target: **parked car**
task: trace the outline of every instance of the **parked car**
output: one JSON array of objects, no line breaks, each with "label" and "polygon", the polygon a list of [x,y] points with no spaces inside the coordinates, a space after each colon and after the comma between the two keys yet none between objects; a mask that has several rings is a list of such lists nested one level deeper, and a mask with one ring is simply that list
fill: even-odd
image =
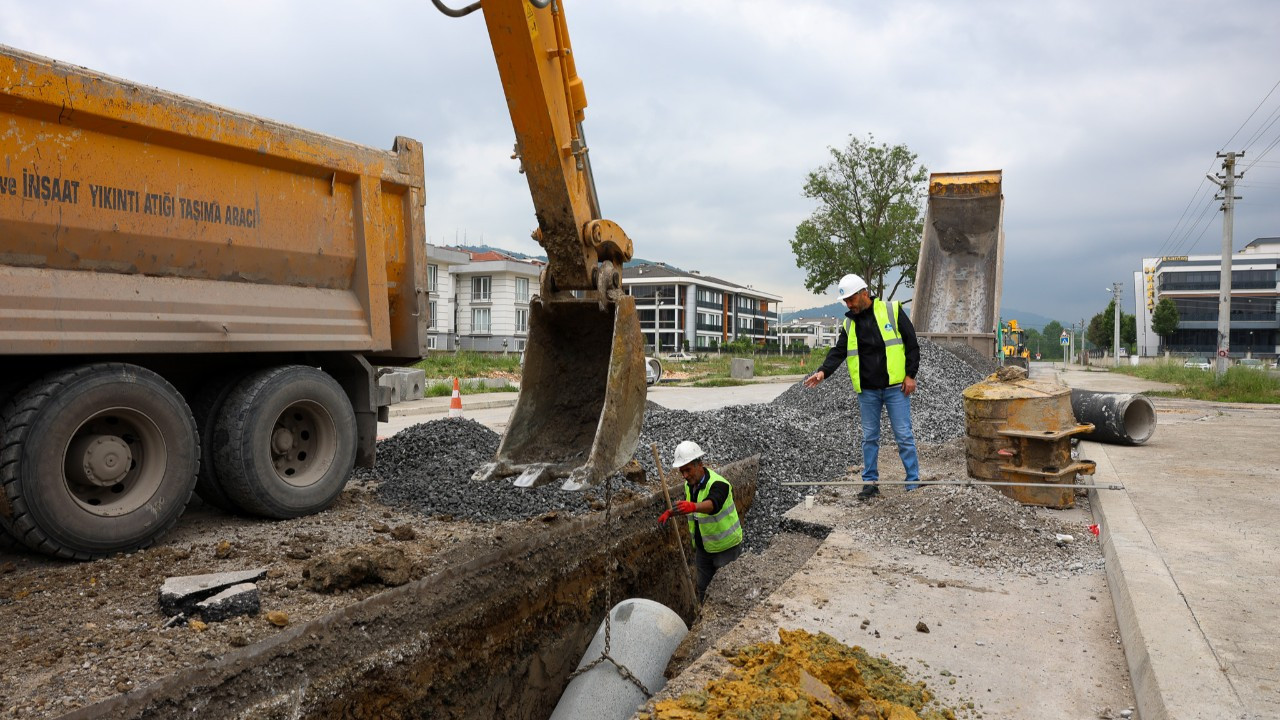
[{"label": "parked car", "polygon": [[658,359],[651,357],[645,357],[646,385],[654,385],[660,381],[662,373],[662,368]]},{"label": "parked car", "polygon": [[686,352],[680,351],[666,355],[668,360],[677,361],[690,361],[699,359],[697,355]]},{"label": "parked car", "polygon": [[1260,370],[1265,370],[1266,366],[1261,359],[1253,358],[1242,358],[1238,363],[1239,366]]},{"label": "parked car", "polygon": [[1207,371],[1211,369],[1211,365],[1206,358],[1189,358],[1184,362],[1183,367],[1188,368],[1193,368]]}]

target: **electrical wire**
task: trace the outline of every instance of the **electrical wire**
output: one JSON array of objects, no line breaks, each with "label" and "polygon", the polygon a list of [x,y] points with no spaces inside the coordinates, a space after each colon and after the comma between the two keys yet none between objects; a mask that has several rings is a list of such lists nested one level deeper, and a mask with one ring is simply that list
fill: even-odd
[{"label": "electrical wire", "polygon": [[1276,90],[1280,85],[1280,81],[1277,82],[1258,104],[1241,125],[1223,146],[1223,151],[1235,138],[1266,101]]}]

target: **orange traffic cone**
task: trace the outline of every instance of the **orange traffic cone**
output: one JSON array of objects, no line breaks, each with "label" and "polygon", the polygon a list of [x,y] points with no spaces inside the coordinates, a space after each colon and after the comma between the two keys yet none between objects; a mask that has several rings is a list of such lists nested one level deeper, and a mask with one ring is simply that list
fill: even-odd
[{"label": "orange traffic cone", "polygon": [[458,378],[456,376],[453,380],[453,389],[450,407],[449,417],[454,418],[459,418],[463,417],[462,408]]}]

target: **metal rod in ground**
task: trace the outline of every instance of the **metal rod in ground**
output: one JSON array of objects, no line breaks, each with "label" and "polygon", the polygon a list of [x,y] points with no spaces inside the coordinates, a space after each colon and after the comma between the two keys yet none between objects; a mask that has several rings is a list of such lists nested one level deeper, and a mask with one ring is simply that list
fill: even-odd
[{"label": "metal rod in ground", "polygon": [[[1033,487],[1055,489],[1063,489],[1124,490],[1125,486],[1116,484],[1103,485],[1089,484],[1060,484],[1025,482],[975,481],[918,481],[910,484],[917,485],[1007,486],[1018,487]],[[878,485],[904,485],[909,484],[905,481],[881,481],[871,482],[858,480],[856,481],[783,482],[779,485],[788,486],[829,486]]]},{"label": "metal rod in ground", "polygon": [[[696,587],[687,570],[689,564],[684,550],[683,541],[679,533],[679,526],[673,523],[672,527],[675,532],[675,539],[682,558],[682,565],[687,569],[682,574],[694,608],[699,606],[696,591]],[[656,443],[651,443],[651,450],[659,482],[662,487],[666,499],[667,509],[674,514],[674,509],[660,454]],[[668,522],[673,522],[669,518]]]}]

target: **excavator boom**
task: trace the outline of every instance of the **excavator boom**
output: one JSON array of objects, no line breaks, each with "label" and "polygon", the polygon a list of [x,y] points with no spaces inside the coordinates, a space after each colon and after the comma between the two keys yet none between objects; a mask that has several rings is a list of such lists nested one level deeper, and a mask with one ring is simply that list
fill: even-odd
[{"label": "excavator boom", "polygon": [[483,0],[456,11],[432,0],[441,11],[454,17],[482,9],[516,137],[514,156],[528,182],[538,226],[533,235],[548,255],[538,294],[531,300],[529,334],[525,352],[520,396],[494,462],[479,470],[477,480],[517,475],[518,486],[532,486],[565,477],[567,490],[597,483],[632,457],[639,435],[645,400],[643,341],[633,299],[621,292],[622,265],[632,257],[632,242],[619,225],[601,217],[583,128],[586,94],[577,72],[561,0]]}]

